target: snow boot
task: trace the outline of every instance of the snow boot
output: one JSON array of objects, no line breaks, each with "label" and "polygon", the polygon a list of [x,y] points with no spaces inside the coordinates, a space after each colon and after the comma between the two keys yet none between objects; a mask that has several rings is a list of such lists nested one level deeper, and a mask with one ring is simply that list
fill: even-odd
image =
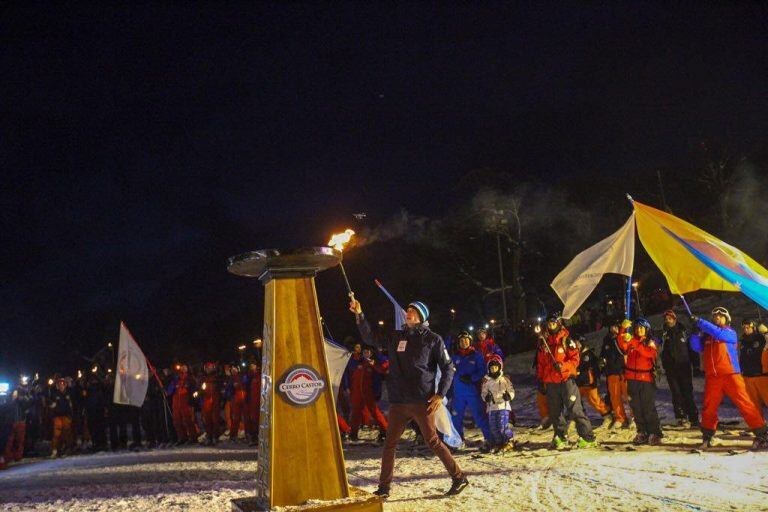
[{"label": "snow boot", "polygon": [[707,429],[701,429],[703,435],[702,442],[697,449],[704,450],[708,449],[714,446],[714,435],[715,431]]},{"label": "snow boot", "polygon": [[482,453],[490,453],[493,447],[489,442],[485,442],[480,446],[479,451]]},{"label": "snow boot", "polygon": [[379,497],[384,499],[388,498],[390,494],[390,490],[389,487],[385,487],[379,486],[377,490],[373,492],[373,494]]},{"label": "snow boot", "polygon": [[566,448],[567,444],[567,442],[562,438],[558,436],[555,436],[549,446],[549,449],[554,450],[562,450]]},{"label": "snow boot", "polygon": [[764,426],[763,428],[755,431],[755,438],[751,447],[750,450],[755,451],[759,451],[768,450],[768,431]]},{"label": "snow boot", "polygon": [[446,493],[447,496],[454,496],[460,494],[469,484],[468,480],[465,475],[464,477],[455,479],[452,480],[452,484],[450,489]]},{"label": "snow boot", "polygon": [[584,439],[580,437],[577,442],[575,448],[580,449],[594,448],[597,446],[597,442],[594,438],[591,441]]},{"label": "snow boot", "polygon": [[380,430],[376,441],[378,443],[383,443],[386,439],[386,433],[384,430]]},{"label": "snow boot", "polygon": [[503,454],[514,450],[516,446],[514,439],[510,439],[508,442],[500,447],[499,452]]},{"label": "snow boot", "polygon": [[648,438],[648,445],[653,446],[660,446],[662,443],[661,438],[662,440],[662,436],[657,434],[651,434]]},{"label": "snow boot", "polygon": [[632,441],[632,444],[637,446],[647,444],[649,440],[648,436],[646,434],[642,433],[638,433]]}]

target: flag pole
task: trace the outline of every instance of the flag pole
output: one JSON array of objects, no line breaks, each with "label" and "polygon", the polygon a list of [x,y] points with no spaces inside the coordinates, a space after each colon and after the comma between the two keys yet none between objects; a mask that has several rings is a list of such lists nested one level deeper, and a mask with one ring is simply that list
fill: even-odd
[{"label": "flag pole", "polygon": [[[625,317],[628,321],[631,317],[631,307],[632,285],[632,275],[627,276],[625,296]],[[629,193],[626,193],[626,197],[634,209],[634,201],[632,197]]]},{"label": "flag pole", "polygon": [[685,307],[687,311],[689,316],[692,316],[692,313],[690,308],[683,294],[681,294],[679,295],[682,300],[683,304]]}]

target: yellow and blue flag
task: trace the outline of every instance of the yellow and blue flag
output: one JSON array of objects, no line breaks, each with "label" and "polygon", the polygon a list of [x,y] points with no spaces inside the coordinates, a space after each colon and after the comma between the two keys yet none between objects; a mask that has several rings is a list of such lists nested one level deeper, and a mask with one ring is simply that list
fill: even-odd
[{"label": "yellow and blue flag", "polygon": [[665,276],[672,293],[682,294],[701,289],[725,291],[740,291],[762,306],[768,308],[768,271],[748,255],[697,227],[672,215],[633,200],[638,236],[649,255]]}]

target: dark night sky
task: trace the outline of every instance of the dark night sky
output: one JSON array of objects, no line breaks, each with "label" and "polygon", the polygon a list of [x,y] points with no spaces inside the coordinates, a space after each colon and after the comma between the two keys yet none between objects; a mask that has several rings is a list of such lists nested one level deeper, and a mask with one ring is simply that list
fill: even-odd
[{"label": "dark night sky", "polygon": [[549,179],[591,170],[617,174],[685,159],[691,144],[703,137],[747,143],[763,138],[768,111],[767,9],[757,6],[683,7],[673,10],[652,5],[542,4],[513,7],[360,6],[341,4],[318,7],[243,3],[225,6],[63,7],[18,4],[2,8],[0,155],[2,240],[0,247],[0,366],[30,365],[72,342],[86,352],[107,335],[106,327],[84,328],[91,312],[109,310],[132,321],[147,343],[163,343],[158,326],[170,313],[155,311],[165,293],[212,297],[187,314],[226,303],[228,294],[216,295],[217,278],[206,277],[196,284],[197,269],[223,268],[224,257],[263,246],[324,244],[327,234],[350,223],[352,212],[366,211],[374,224],[404,208],[421,215],[438,216],[463,196],[455,182],[469,170],[483,166],[520,170]]}]

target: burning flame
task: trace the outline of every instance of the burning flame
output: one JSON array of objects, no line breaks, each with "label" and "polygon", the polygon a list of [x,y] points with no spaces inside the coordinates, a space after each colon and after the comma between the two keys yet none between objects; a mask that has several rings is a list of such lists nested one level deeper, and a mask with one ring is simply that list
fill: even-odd
[{"label": "burning flame", "polygon": [[203,383],[202,384],[202,390],[206,390],[206,386],[207,387],[205,382]]},{"label": "burning flame", "polygon": [[334,234],[328,242],[328,246],[332,247],[339,251],[343,251],[345,243],[347,244],[355,233],[352,229],[347,229],[342,233]]}]

